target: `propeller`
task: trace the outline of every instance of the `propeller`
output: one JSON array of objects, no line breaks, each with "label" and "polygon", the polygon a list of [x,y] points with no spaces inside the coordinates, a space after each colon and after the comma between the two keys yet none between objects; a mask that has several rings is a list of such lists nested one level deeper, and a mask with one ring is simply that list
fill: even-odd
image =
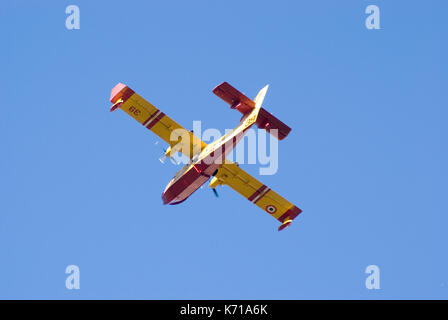
[{"label": "propeller", "polygon": [[[166,154],[167,149],[164,147],[162,147],[163,153],[163,154],[159,159],[159,161],[163,164],[165,164],[166,158],[167,158],[165,154]],[[156,141],[155,144],[157,146],[159,146],[159,141]]]},{"label": "propeller", "polygon": [[217,178],[215,177],[218,171],[219,170],[215,170],[215,172],[211,175],[212,179],[210,183],[210,186],[214,194],[218,199],[219,197],[219,195],[216,189],[217,185],[216,184],[213,188],[213,185],[217,182]]},{"label": "propeller", "polygon": [[[163,154],[159,159],[159,161],[163,164],[165,164],[166,159],[169,158],[170,158],[171,162],[176,165],[180,165],[178,164],[180,163],[173,158],[168,155],[171,151],[171,147],[167,148],[163,147],[162,150],[163,150]],[[157,141],[156,140],[155,145],[159,145],[159,141]]]}]

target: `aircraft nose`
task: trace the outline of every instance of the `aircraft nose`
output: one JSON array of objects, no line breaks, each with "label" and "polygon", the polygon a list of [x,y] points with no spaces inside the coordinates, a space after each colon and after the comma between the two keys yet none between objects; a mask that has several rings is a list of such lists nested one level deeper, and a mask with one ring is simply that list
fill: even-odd
[{"label": "aircraft nose", "polygon": [[163,204],[165,205],[169,203],[170,202],[165,192],[163,192],[162,195]]}]

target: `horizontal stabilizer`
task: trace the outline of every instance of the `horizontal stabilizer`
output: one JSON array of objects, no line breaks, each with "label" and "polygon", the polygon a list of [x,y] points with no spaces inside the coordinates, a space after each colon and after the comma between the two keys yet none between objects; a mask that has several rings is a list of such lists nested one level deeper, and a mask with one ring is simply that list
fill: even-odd
[{"label": "horizontal stabilizer", "polygon": [[[230,105],[232,109],[236,109],[244,115],[250,114],[255,107],[256,103],[245,95],[226,82],[224,82],[213,89],[213,93],[214,93]],[[255,123],[260,129],[264,129],[278,139],[282,140],[291,132],[291,128],[284,123],[265,109],[261,107],[257,119]]]},{"label": "horizontal stabilizer", "polygon": [[268,132],[276,137],[277,139],[282,140],[291,132],[291,128],[285,124],[280,120],[263,108],[261,108],[257,119],[256,124],[260,129],[264,129]]},{"label": "horizontal stabilizer", "polygon": [[235,109],[239,111],[244,115],[252,111],[255,106],[255,102],[226,82],[222,83],[213,89],[213,93],[222,99],[230,105],[232,109]]}]

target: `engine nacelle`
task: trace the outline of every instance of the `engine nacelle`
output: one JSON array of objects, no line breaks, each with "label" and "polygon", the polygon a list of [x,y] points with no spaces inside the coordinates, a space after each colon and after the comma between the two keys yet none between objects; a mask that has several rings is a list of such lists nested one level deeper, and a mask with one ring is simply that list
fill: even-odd
[{"label": "engine nacelle", "polygon": [[221,186],[221,182],[219,181],[218,176],[217,178],[216,176],[212,178],[209,184],[209,186],[213,189],[219,186],[220,184]]}]

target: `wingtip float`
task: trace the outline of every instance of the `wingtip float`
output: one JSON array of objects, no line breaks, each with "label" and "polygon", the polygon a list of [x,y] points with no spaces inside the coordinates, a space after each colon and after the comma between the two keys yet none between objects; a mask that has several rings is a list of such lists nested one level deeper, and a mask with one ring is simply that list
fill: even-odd
[{"label": "wingtip float", "polygon": [[[113,105],[110,109],[111,112],[121,109],[144,126],[170,145],[164,156],[169,157],[176,152],[180,152],[190,158],[190,162],[183,167],[170,181],[162,194],[163,204],[179,204],[185,200],[211,178],[209,186],[216,192],[215,188],[221,185],[227,185],[269,214],[280,222],[279,231],[287,228],[302,211],[297,207],[244,171],[235,163],[225,158],[235,147],[250,127],[255,124],[260,128],[265,130],[281,141],[290,133],[291,128],[261,107],[268,86],[264,87],[253,100],[249,98],[226,82],[224,82],[213,89],[213,93],[229,104],[231,108],[242,113],[241,122],[235,129],[219,139],[208,145],[178,124],[123,83],[118,83],[111,91],[110,100]],[[174,130],[183,130],[186,134],[188,139],[172,141],[171,135]]]}]

